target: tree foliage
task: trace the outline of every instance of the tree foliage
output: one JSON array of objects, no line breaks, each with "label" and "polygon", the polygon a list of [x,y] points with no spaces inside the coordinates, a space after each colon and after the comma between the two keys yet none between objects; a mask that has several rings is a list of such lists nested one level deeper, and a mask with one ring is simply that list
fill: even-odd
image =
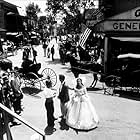
[{"label": "tree foliage", "polygon": [[80,18],[81,16],[80,11],[79,7],[80,9],[80,0],[47,0],[46,4],[47,8],[46,6],[46,12],[49,13],[50,13],[49,18],[52,17],[52,18],[50,19],[54,21],[56,16],[57,16],[57,14],[61,12],[62,13],[66,16],[63,17],[64,24],[63,22],[64,27],[67,31],[68,33],[76,31],[77,33],[79,30],[79,25],[81,22],[81,18]]},{"label": "tree foliage", "polygon": [[41,10],[37,4],[35,5],[34,3],[30,3],[26,8],[26,13],[28,20],[28,30],[32,30],[32,29],[36,28],[37,22],[38,22],[38,18],[37,14],[41,12]]},{"label": "tree foliage", "polygon": [[36,15],[41,12],[41,10],[37,4],[35,5],[34,3],[30,3],[26,8],[26,11],[27,17],[34,18],[32,19],[37,20],[38,16]]}]

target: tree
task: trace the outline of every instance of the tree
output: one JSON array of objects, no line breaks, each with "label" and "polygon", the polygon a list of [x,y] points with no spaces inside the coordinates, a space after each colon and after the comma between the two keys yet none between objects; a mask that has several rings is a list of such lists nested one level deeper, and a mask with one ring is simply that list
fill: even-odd
[{"label": "tree", "polygon": [[48,26],[48,22],[46,18],[46,16],[40,16],[38,22],[39,32],[42,38],[44,38],[45,36],[45,38],[49,36],[50,34],[49,27]]},{"label": "tree", "polygon": [[37,14],[41,12],[41,11],[38,5],[37,4],[35,5],[34,3],[30,3],[26,8],[26,12],[28,19],[28,29],[30,30],[36,28],[37,24],[38,18]]},{"label": "tree", "polygon": [[39,29],[43,29],[47,22],[46,17],[47,16],[40,16],[38,21]]},{"label": "tree", "polygon": [[[46,12],[49,13],[48,16],[48,18],[50,18],[52,23],[56,20],[57,14],[61,13],[60,12],[64,14],[62,15],[66,15],[62,17],[63,23],[63,27],[64,25],[65,30],[67,30],[67,33],[70,33],[75,31],[78,32],[80,31],[79,25],[81,24],[81,18],[80,18],[81,16],[80,9],[83,4],[84,7],[84,3],[79,2],[82,0],[56,0],[58,1],[54,0],[47,0],[46,4],[47,8],[46,7]],[[86,5],[86,2],[85,3]]]}]

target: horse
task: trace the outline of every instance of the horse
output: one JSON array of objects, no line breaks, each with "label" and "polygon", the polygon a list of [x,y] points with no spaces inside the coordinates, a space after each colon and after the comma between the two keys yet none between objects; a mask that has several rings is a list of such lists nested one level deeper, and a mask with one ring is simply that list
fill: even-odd
[{"label": "horse", "polygon": [[76,79],[79,75],[80,74],[94,73],[93,74],[94,79],[91,85],[89,86],[91,87],[95,87],[98,79],[97,74],[103,70],[103,66],[100,64],[96,62],[84,61],[77,60],[72,54],[67,54],[67,61],[69,61],[71,66],[71,70],[75,77]]}]

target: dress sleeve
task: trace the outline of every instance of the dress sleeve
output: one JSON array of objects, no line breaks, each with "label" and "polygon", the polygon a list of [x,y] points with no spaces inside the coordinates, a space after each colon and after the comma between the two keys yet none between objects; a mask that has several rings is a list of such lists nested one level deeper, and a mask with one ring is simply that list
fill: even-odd
[{"label": "dress sleeve", "polygon": [[86,95],[87,95],[87,90],[85,86],[83,89],[83,94]]}]

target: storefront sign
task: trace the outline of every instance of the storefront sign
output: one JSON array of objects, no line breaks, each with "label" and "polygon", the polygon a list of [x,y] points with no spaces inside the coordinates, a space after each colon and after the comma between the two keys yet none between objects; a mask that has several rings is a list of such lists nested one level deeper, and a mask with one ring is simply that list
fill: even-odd
[{"label": "storefront sign", "polygon": [[121,21],[107,21],[103,23],[103,27],[104,31],[140,31],[140,20],[132,21],[131,20],[129,21],[124,20],[126,21],[121,20],[123,21],[119,20]]},{"label": "storefront sign", "polygon": [[135,17],[140,17],[140,9],[137,9],[135,12]]}]

